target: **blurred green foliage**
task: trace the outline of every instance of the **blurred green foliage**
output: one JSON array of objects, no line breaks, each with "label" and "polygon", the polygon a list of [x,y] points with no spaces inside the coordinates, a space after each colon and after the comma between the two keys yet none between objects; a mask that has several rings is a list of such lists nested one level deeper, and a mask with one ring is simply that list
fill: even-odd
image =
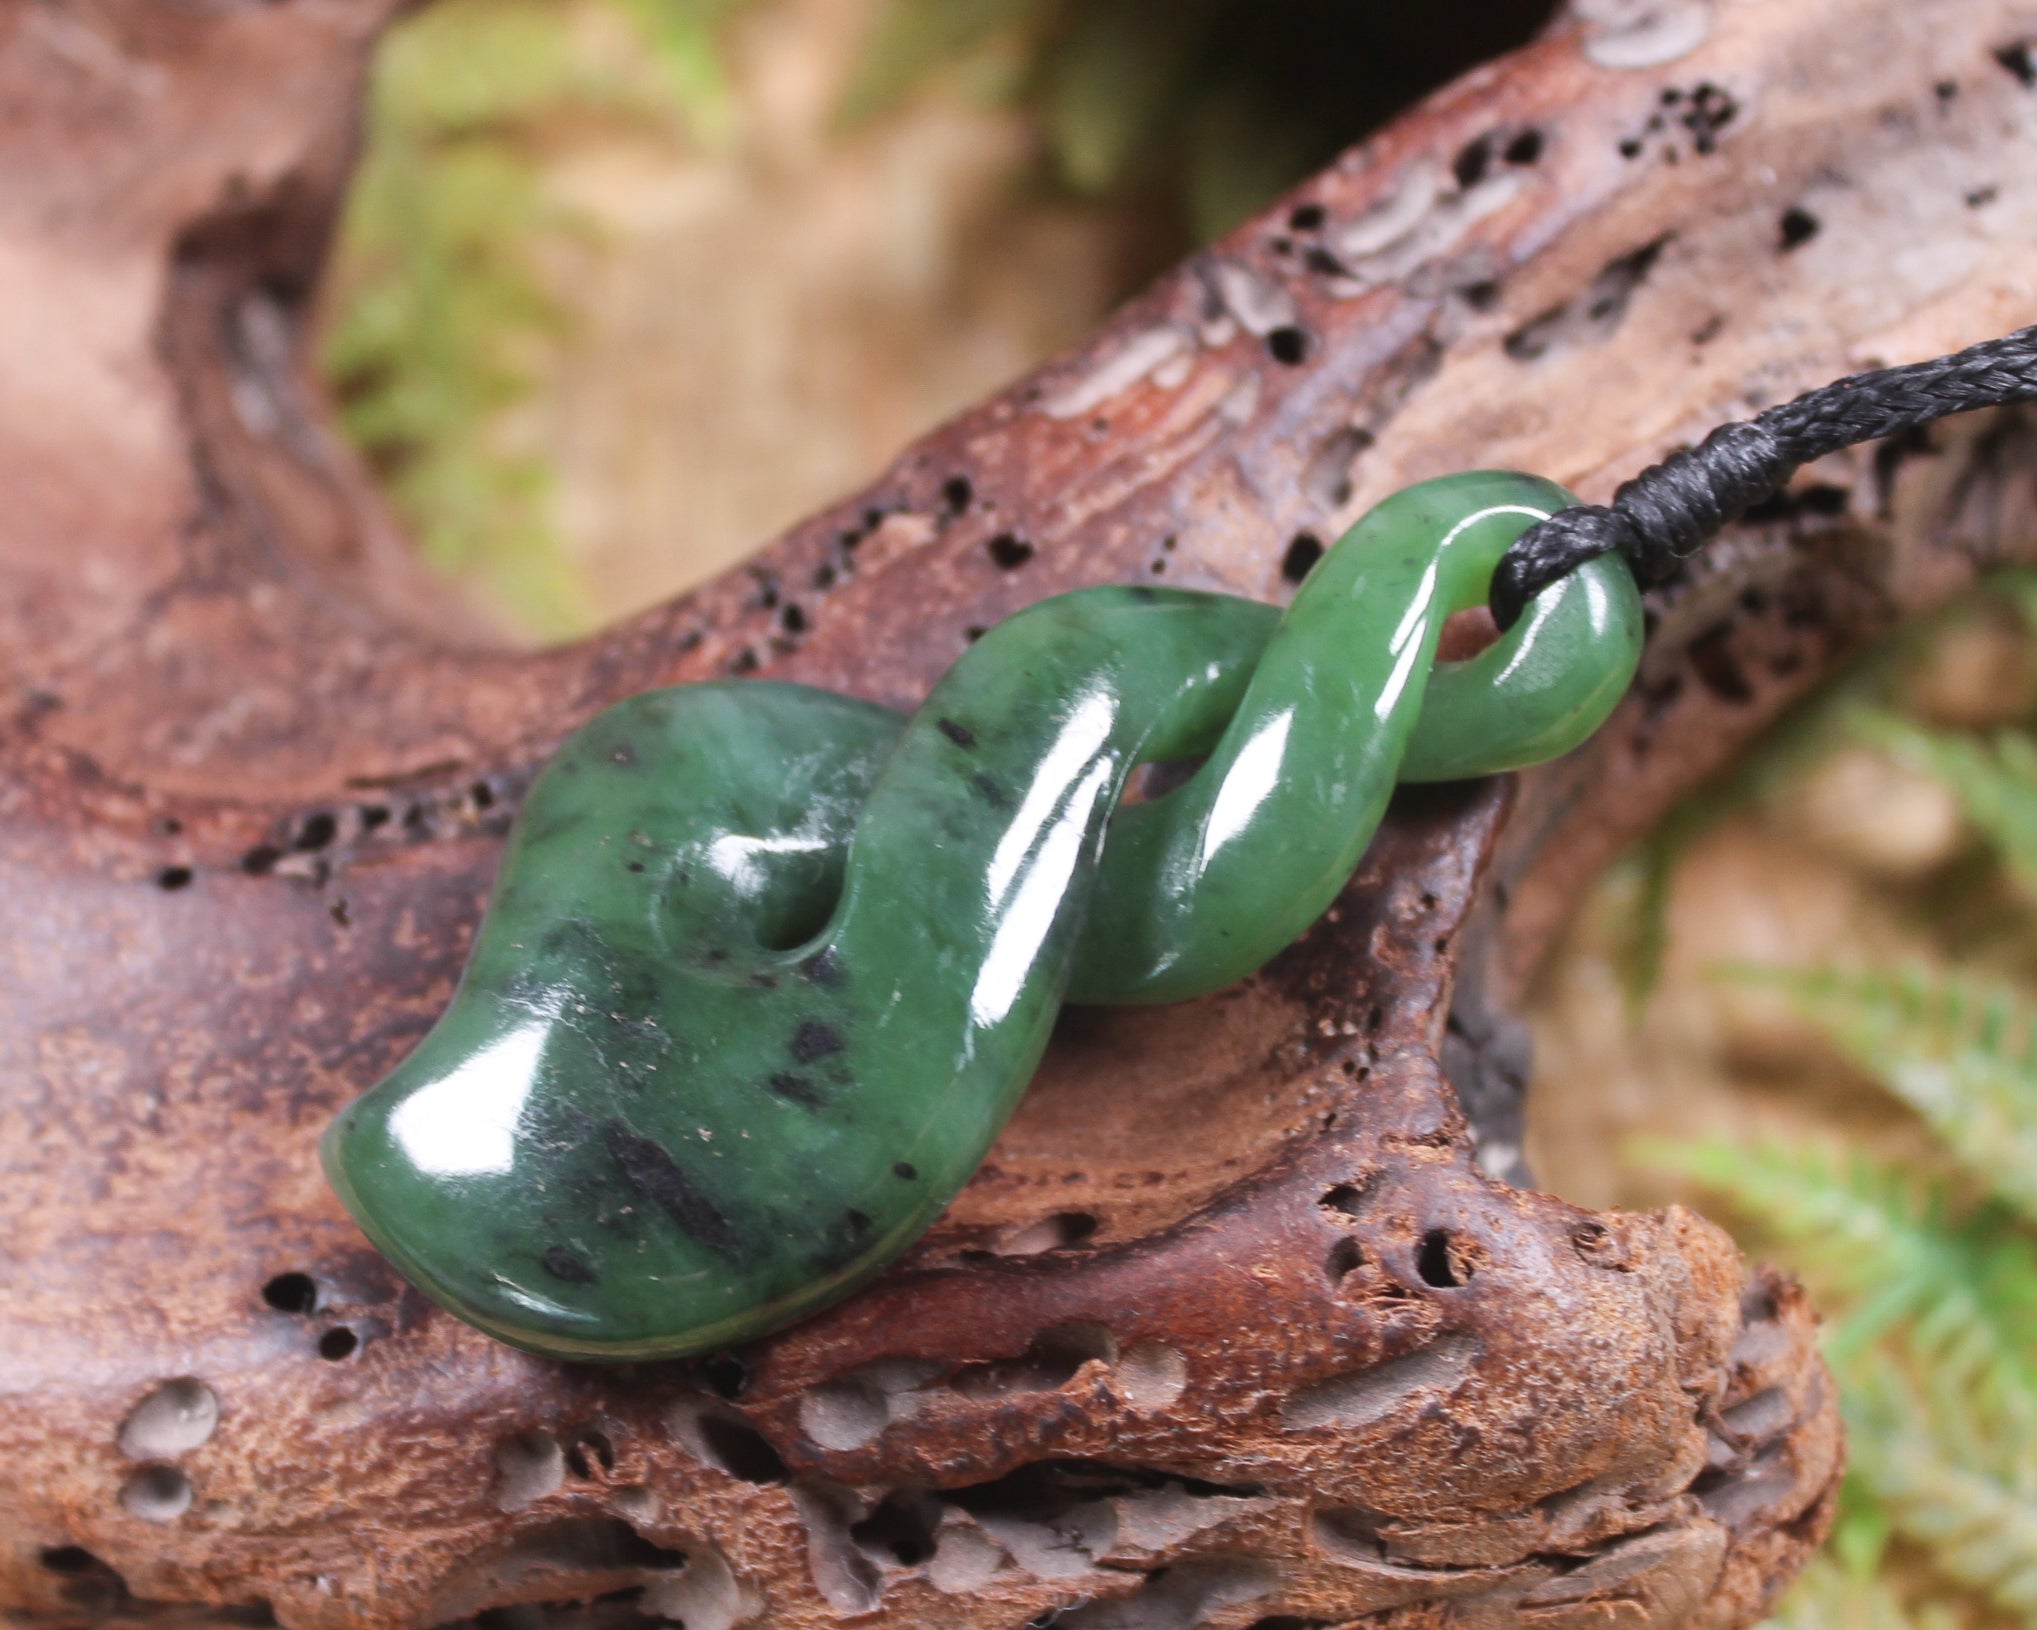
[{"label": "blurred green foliage", "polygon": [[[1879,1084],[1914,1115],[1925,1157],[1900,1158],[1841,1143],[1712,1140],[1692,1147],[1649,1145],[1639,1153],[1721,1195],[1754,1225],[1756,1242],[1800,1272],[1829,1313],[1826,1353],[1840,1382],[1852,1454],[1835,1540],[1773,1621],[1788,1630],[1951,1630],[1964,1625],[2037,1623],[2037,997],[2000,965],[2037,950],[2037,738],[2024,729],[1981,734],[1926,726],[1887,711],[1861,711],[1856,687],[1823,722],[1883,750],[1948,787],[1990,854],[1986,892],[2009,912],[2020,946],[1974,941],[1944,919],[1957,909],[1956,891],[1937,890],[1925,905],[1952,951],[1905,968],[1725,969],[1720,975],[1778,992],[1856,1073]],[[2013,580],[1995,591],[2037,610],[2024,581]],[[1882,662],[1873,683],[1886,685],[1890,664]]]},{"label": "blurred green foliage", "polygon": [[570,341],[570,312],[546,274],[546,250],[592,232],[588,222],[546,195],[537,164],[545,143],[574,122],[596,120],[717,138],[729,122],[728,92],[717,60],[718,29],[741,0],[443,0],[390,34],[374,74],[366,156],[347,208],[334,275],[335,303],[322,358],[349,434],[378,472],[431,563],[476,582],[522,625],[547,636],[576,632],[589,618],[582,592],[558,550],[549,461],[506,429],[505,416],[531,396],[546,349]]},{"label": "blurred green foliage", "polygon": [[[591,609],[560,547],[550,462],[515,412],[532,401],[548,359],[572,340],[571,304],[558,294],[557,251],[594,230],[546,191],[541,163],[562,137],[595,122],[659,131],[710,147],[732,135],[740,112],[723,61],[724,31],[737,12],[768,0],[438,0],[392,31],[376,65],[365,159],[341,234],[324,362],[350,434],[377,470],[428,560],[470,582],[531,632],[557,637],[585,628]],[[935,77],[1028,114],[1037,123],[1057,182],[1147,223],[1145,265],[1155,265],[1236,222],[1423,90],[1528,36],[1551,10],[1551,0],[1449,5],[1444,16],[1347,0],[878,0],[843,100],[844,133],[897,107]]]},{"label": "blurred green foliage", "polygon": [[885,0],[843,109],[852,123],[891,108],[939,70],[962,70],[992,94],[1015,98],[1035,111],[1059,179],[1084,196],[1118,198],[1140,191],[1173,207],[1189,237],[1202,242],[1229,229],[1431,87],[1530,38],[1554,9],[1546,0],[1423,8],[1339,0]]}]

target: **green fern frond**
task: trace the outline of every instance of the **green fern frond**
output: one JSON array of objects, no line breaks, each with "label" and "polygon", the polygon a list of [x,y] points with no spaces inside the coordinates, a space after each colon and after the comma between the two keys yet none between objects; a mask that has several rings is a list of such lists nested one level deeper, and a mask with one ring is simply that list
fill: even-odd
[{"label": "green fern frond", "polygon": [[664,77],[669,105],[697,142],[716,147],[726,142],[734,130],[734,104],[721,41],[729,24],[743,10],[748,0],[607,0],[629,19]]},{"label": "green fern frond", "polygon": [[1855,1573],[1829,1558],[1815,1557],[1760,1630],[1957,1630],[1961,1620],[1950,1606],[1932,1602],[1909,1607],[1888,1578],[1876,1573]]},{"label": "green fern frond", "polygon": [[1742,977],[1780,990],[1856,1064],[1916,1110],[1979,1182],[2031,1220],[2037,1220],[2037,1008],[2011,990],[1959,973],[1916,968],[1899,972],[1728,970]]},{"label": "green fern frond", "polygon": [[1635,1151],[1651,1164],[1691,1177],[1761,1224],[1826,1302],[1849,1308],[1830,1338],[1831,1357],[1844,1375],[1873,1342],[1900,1326],[1906,1347],[1951,1383],[1970,1389],[1977,1404],[2037,1424],[2037,1242],[2013,1226],[1999,1206],[1954,1218],[1942,1186],[1859,1150],[1768,1141],[1750,1148],[1714,1140],[1688,1145],[1644,1144]]},{"label": "green fern frond", "polygon": [[1855,721],[1856,734],[1889,751],[1909,768],[1939,781],[1954,794],[1971,824],[1999,853],[2004,864],[2023,885],[2037,892],[2037,739],[2022,731],[2002,731],[1988,740],[1968,733],[1934,730],[1883,712],[1862,712]]},{"label": "green fern frond", "polygon": [[[1998,1206],[1955,1220],[1942,1187],[1860,1151],[1766,1143],[1748,1150],[1715,1140],[1693,1146],[1646,1146],[1647,1159],[1693,1177],[1763,1223],[1825,1300],[1847,1307],[1828,1346],[1845,1398],[1857,1491],[1868,1496],[1869,1515],[1929,1549],[1939,1571],[2017,1613],[2037,1612],[2037,1244]],[[1867,1545],[1846,1573],[1828,1572],[1778,1617],[1778,1625],[1811,1627],[1939,1622],[1900,1617],[1900,1603],[1873,1583],[1878,1545]]]},{"label": "green fern frond", "polygon": [[1846,1397],[1855,1470],[1901,1532],[1928,1548],[1937,1571],[1980,1592],[2006,1611],[2028,1618],[2037,1617],[2037,1434],[2028,1425],[1985,1414],[1934,1377],[1921,1386],[1888,1361],[1858,1367]]},{"label": "green fern frond", "polygon": [[1681,800],[1629,853],[1622,864],[1632,870],[1632,907],[1620,932],[1615,961],[1629,1021],[1638,1022],[1660,982],[1668,945],[1669,913],[1676,871],[1691,847],[1730,807],[1730,799],[1712,791]]}]

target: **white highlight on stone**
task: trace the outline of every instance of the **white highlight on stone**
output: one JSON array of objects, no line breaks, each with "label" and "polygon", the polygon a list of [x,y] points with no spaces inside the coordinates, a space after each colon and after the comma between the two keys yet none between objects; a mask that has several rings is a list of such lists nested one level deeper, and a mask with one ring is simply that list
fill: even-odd
[{"label": "white highlight on stone", "polygon": [[532,1088],[551,1022],[547,1016],[520,1025],[449,1073],[407,1097],[390,1116],[389,1129],[417,1169],[439,1176],[500,1175],[512,1170],[516,1124]]}]

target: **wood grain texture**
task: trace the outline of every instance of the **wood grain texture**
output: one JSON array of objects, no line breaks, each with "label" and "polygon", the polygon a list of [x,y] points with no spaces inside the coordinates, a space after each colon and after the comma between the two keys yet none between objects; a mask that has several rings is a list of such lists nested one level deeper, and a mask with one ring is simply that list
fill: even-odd
[{"label": "wood grain texture", "polygon": [[1405,481],[1475,465],[1526,467],[1596,496],[1678,439],[1847,369],[1944,351],[2037,316],[2037,8],[2007,0],[1583,0],[1541,42],[1450,87],[1131,304],[1089,343],[908,450],[877,480],[714,585],[579,645],[534,656],[487,650],[434,595],[338,441],[305,367],[305,323],[352,147],[361,70],[389,4],[80,0],[0,9],[0,967],[0,1616],[19,1624],[590,1625],[975,1627],[1092,1630],[1750,1625],[1823,1531],[1842,1453],[1803,1298],[1693,1214],[1596,1215],[1516,1185],[1524,1054],[1509,1008],[1576,891],[1618,848],[1850,651],[2002,560],[2037,557],[2029,422],[1997,414],[1824,464],[1660,595],[1642,682],[1593,747],[1513,783],[1407,796],[1332,917],[1258,979],[1188,1008],[1070,1015],[1035,1091],[972,1187],[909,1259],[851,1302],[752,1350],[703,1363],[602,1371],[536,1361],[454,1323],[391,1275],[322,1186],[313,1146],[326,1117],[414,1043],[450,993],[519,792],[551,743],[602,704],[651,684],[763,671],[910,706],[979,626],[1063,587],[1156,579],[1279,599],[1286,563]]}]

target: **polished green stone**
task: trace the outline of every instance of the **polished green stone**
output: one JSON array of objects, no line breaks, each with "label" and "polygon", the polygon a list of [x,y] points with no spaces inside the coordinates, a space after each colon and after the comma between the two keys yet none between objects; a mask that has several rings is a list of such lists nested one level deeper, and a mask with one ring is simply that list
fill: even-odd
[{"label": "polished green stone", "polygon": [[[1443,621],[1482,600],[1497,558],[1528,523],[1573,500],[1530,476],[1478,472],[1414,486],[1373,510],[1319,562],[1287,612],[1232,597],[1143,587],[1088,589],[1042,602],[999,625],[968,651],[911,719],[821,691],[764,681],[701,684],[640,694],[605,711],[569,738],[528,794],[462,984],[438,1024],[402,1066],[338,1117],[323,1146],[329,1177],[367,1233],[408,1276],[460,1316],[514,1344],[557,1356],[628,1359],[698,1352],[754,1337],[841,1297],[905,1249],[967,1181],[1026,1087],[1063,1001],[1168,1002],[1230,984],[1299,936],[1352,875],[1398,779],[1452,779],[1563,753],[1595,729],[1629,682],[1641,642],[1639,598],[1623,563],[1599,561],[1545,592],[1517,626],[1474,661],[1431,668]],[[1166,797],[1118,809],[1128,775],[1142,763],[1207,756],[1203,768]]]}]

